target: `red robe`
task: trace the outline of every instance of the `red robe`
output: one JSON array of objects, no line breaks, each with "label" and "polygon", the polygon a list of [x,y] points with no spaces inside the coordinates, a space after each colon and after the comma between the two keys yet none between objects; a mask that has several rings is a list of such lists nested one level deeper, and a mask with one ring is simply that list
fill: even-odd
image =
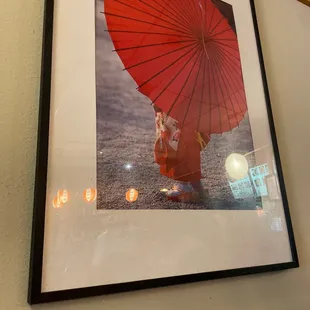
[{"label": "red robe", "polygon": [[200,153],[207,145],[210,140],[209,136],[199,133],[198,133],[187,127],[183,128],[182,130],[178,127],[178,123],[172,118],[163,113],[156,113],[156,126],[157,138],[154,152],[155,156],[155,160],[159,165],[161,174],[177,181],[190,182],[198,182],[201,178],[201,166]]}]

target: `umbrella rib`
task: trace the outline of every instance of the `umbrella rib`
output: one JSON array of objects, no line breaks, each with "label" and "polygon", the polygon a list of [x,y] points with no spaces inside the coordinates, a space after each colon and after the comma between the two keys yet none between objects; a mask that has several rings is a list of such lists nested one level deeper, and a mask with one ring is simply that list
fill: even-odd
[{"label": "umbrella rib", "polygon": [[[230,85],[230,86],[235,83],[233,82],[235,81],[230,74],[226,72],[226,67],[222,67],[224,68],[223,73],[224,73],[228,83],[229,79],[232,83],[233,84],[229,83]],[[237,86],[237,88],[235,84],[236,90],[233,94],[234,94],[234,95],[237,100],[237,101],[240,111],[242,111],[242,109],[241,109],[239,101],[236,96],[235,93],[239,91],[240,88],[243,88],[244,90],[244,84],[241,85],[243,86]],[[235,108],[234,110],[234,111],[236,115]],[[216,60],[219,61],[219,59]],[[226,80],[224,79],[223,79],[224,81]],[[242,115],[239,113],[238,113],[238,114]],[[219,55],[218,56],[219,58]]]},{"label": "umbrella rib", "polygon": [[[180,100],[180,104],[181,104],[186,101],[186,100],[190,98],[190,95],[183,95],[183,98],[181,102]],[[201,91],[203,87],[201,85],[198,89],[197,87],[197,91]],[[213,106],[210,104],[208,105],[213,107],[211,108],[215,108],[218,106],[214,105]],[[176,94],[175,92],[171,91],[170,91],[171,93]],[[204,113],[201,115],[205,115],[205,113]]]},{"label": "umbrella rib", "polygon": [[[225,62],[225,66],[222,67],[230,71],[231,76],[236,75],[240,78],[241,76],[242,78],[242,72],[240,67],[237,68],[239,69],[233,69],[233,68],[230,63],[226,62],[228,61],[226,57],[224,56],[226,55],[224,55],[219,52],[218,56],[223,62],[224,64]],[[233,63],[232,60],[231,63]],[[239,70],[239,74],[238,72]]]},{"label": "umbrella rib", "polygon": [[[222,61],[223,63],[223,67],[229,71],[232,77],[233,75],[235,80],[237,78],[242,78],[242,71],[240,67],[235,67],[237,66],[231,59],[229,63],[227,57],[224,53],[219,52],[218,55]],[[236,66],[231,66],[234,65]]]},{"label": "umbrella rib", "polygon": [[[188,30],[188,26],[185,25],[179,21],[174,19],[170,16],[163,12],[162,12],[159,10],[155,8],[147,3],[146,3],[142,0],[139,1],[143,3],[147,6],[158,12],[163,15],[169,18],[175,22],[178,23],[176,24],[178,25],[174,24],[176,26],[181,26],[183,29]],[[170,24],[174,25],[172,24],[174,23],[170,23]]]},{"label": "umbrella rib", "polygon": [[210,28],[212,24],[213,19],[216,8],[214,4],[213,11],[213,12],[211,16],[209,25],[207,30],[209,33]]},{"label": "umbrella rib", "polygon": [[238,67],[232,67],[232,64],[235,64],[231,61],[232,62],[228,62],[227,57],[219,52],[218,55],[218,56],[223,63],[223,68],[228,69],[229,73],[230,71],[231,76],[234,76],[234,78],[240,78],[242,76],[241,69]]},{"label": "umbrella rib", "polygon": [[[171,3],[171,7],[166,1],[162,0],[160,1],[162,2],[171,9],[174,14],[173,15],[175,16],[177,20],[180,19],[187,28],[188,29],[193,33],[194,31],[193,22],[188,14],[184,9],[182,6],[182,11],[180,7],[173,6]],[[167,7],[164,7],[164,9],[171,13],[171,11],[167,10]],[[155,2],[157,3],[156,0]]]},{"label": "umbrella rib", "polygon": [[224,18],[224,16],[222,16],[220,20],[218,22],[212,29],[210,32],[211,37],[213,33],[213,32],[220,24],[223,20]]},{"label": "umbrella rib", "polygon": [[[237,101],[238,105],[240,111],[242,111],[242,108],[241,108],[239,100],[238,101],[236,94],[241,90],[239,89],[244,89],[244,87],[239,87],[239,88],[233,91],[233,94]],[[242,115],[242,113],[238,112],[236,112],[237,114]],[[225,77],[227,78],[227,76],[225,73]],[[243,100],[241,97],[242,101],[243,101]],[[230,82],[229,84],[231,84]]]},{"label": "umbrella rib", "polygon": [[214,63],[210,62],[209,61],[210,67],[212,70],[213,81],[214,85],[215,95],[216,101],[216,105],[218,109],[219,123],[220,131],[222,132],[221,116],[219,103],[217,94],[215,80],[215,76],[213,68],[213,64]]},{"label": "umbrella rib", "polygon": [[192,2],[197,0],[187,0],[191,5],[193,16],[193,21],[199,21],[200,17],[199,16],[199,12],[198,14],[195,6],[195,2]]},{"label": "umbrella rib", "polygon": [[[195,27],[193,27],[193,22],[195,19],[193,15],[192,16],[192,12],[188,11],[190,10],[183,7],[185,6],[181,5],[178,7],[175,6],[175,2],[174,4],[174,8],[180,12],[182,14],[189,18],[188,20],[190,25],[192,26],[189,28],[193,30],[191,31],[193,31]],[[188,4],[187,2],[186,4]]]},{"label": "umbrella rib", "polygon": [[227,29],[226,29],[218,33],[214,34],[211,34],[213,35],[208,38],[213,38],[218,35],[219,35],[228,31],[233,31],[231,30],[233,29],[229,28]]},{"label": "umbrella rib", "polygon": [[117,52],[119,51],[123,51],[135,49],[151,47],[158,46],[173,44],[185,43],[190,42],[195,42],[195,40],[185,40],[181,41],[177,41],[169,42],[157,43],[145,45],[140,45],[124,48],[123,48],[112,50]]},{"label": "umbrella rib", "polygon": [[104,31],[115,33],[122,33],[139,34],[155,35],[168,36],[181,37],[188,38],[192,38],[192,36],[186,35],[171,34],[167,33],[155,32],[151,32],[135,31],[121,30],[107,29]]},{"label": "umbrella rib", "polygon": [[[180,27],[180,25],[177,25],[166,20],[160,17],[150,13],[142,10],[130,5],[123,2],[119,0],[114,0],[117,2],[132,9],[147,15],[155,18],[173,26]],[[191,34],[190,32],[187,32],[188,30],[187,28],[181,27],[182,29],[187,31],[186,32],[186,33]],[[180,31],[179,29],[175,29],[175,31]],[[139,1],[143,3],[143,1],[141,0]],[[151,7],[150,5],[149,7]]]},{"label": "umbrella rib", "polygon": [[[155,0],[153,0],[156,4],[160,6],[165,10],[172,15],[177,19],[180,18],[182,22],[183,21],[185,26],[189,29],[191,29],[191,24],[188,19],[187,21],[182,15],[178,15],[176,14],[176,10],[172,7],[171,7],[169,3],[168,3],[163,0],[160,0],[167,6],[164,6],[160,3]],[[166,7],[168,7],[172,10],[167,10],[169,9]]]},{"label": "umbrella rib", "polygon": [[[225,57],[229,58],[229,59],[231,62],[233,64],[240,69],[241,69],[241,66],[239,65],[240,61],[240,57],[238,57],[229,52],[230,51],[225,50],[219,46],[216,48],[218,48],[218,52],[222,54]],[[225,53],[226,51],[228,54],[228,55]],[[233,58],[229,57],[232,56]],[[234,62],[237,61],[238,63]]]},{"label": "umbrella rib", "polygon": [[[241,89],[245,90],[244,89],[244,87],[242,88],[242,87],[238,89],[235,89],[237,90],[233,92],[233,96],[234,96],[236,100],[240,111],[241,111],[243,110],[240,105],[240,99],[239,101],[236,95],[237,94],[238,94]],[[244,104],[246,105],[246,101],[245,103],[242,97],[241,100],[243,103]],[[242,116],[242,113],[240,112],[235,112],[238,114]]]},{"label": "umbrella rib", "polygon": [[218,42],[215,44],[218,44],[224,46],[225,46],[234,50],[238,52],[240,51],[238,49],[228,45],[222,42]]},{"label": "umbrella rib", "polygon": [[[212,110],[217,108],[222,105],[216,104],[218,105],[212,105],[211,102],[211,80],[209,77],[209,92],[208,90],[209,95],[210,109],[206,112],[202,114],[202,116],[208,114],[209,112],[209,133],[211,133],[211,116],[212,116],[211,112]],[[239,94],[240,90],[241,89],[237,90],[233,94],[237,100],[239,107],[240,111],[242,111],[242,109],[240,107],[240,103],[236,96],[236,94]],[[239,115],[243,117],[244,115],[241,113],[239,113],[234,110],[229,109],[227,106],[225,106],[227,110],[233,111],[234,112]],[[208,66],[209,74],[210,76],[210,67],[212,66]],[[242,101],[244,101],[243,98],[242,99],[241,97]],[[214,81],[214,85],[215,87],[215,83]],[[231,124],[230,122],[230,126],[231,128]],[[215,81],[215,79],[212,80]],[[204,81],[203,84],[204,86]],[[214,77],[214,74],[213,75]],[[226,77],[226,74],[225,75]]]},{"label": "umbrella rib", "polygon": [[199,68],[198,72],[197,73],[195,81],[191,94],[189,104],[188,103],[187,107],[182,124],[181,128],[182,127],[183,127],[187,116],[189,112],[190,107],[192,103],[193,98],[195,90],[197,85],[198,79],[202,65],[201,57],[202,59],[203,55],[203,52],[200,57]]},{"label": "umbrella rib", "polygon": [[237,42],[238,44],[238,40],[236,38],[232,39],[228,39],[222,38],[216,39],[214,38],[211,40],[216,41],[224,41]]},{"label": "umbrella rib", "polygon": [[226,78],[229,78],[232,83],[229,83],[231,88],[235,91],[235,90],[239,90],[238,89],[243,87],[242,83],[241,85],[236,84],[235,80],[237,79],[233,78],[233,74],[227,70],[229,69],[225,66],[223,66],[223,73],[225,73]]},{"label": "umbrella rib", "polygon": [[[235,97],[237,98],[236,94],[238,94],[241,99],[241,101],[243,104],[243,106],[244,104],[247,110],[248,108],[247,103],[246,92],[245,94],[245,89],[243,86],[242,93],[244,94],[244,98],[241,96],[240,91],[241,91],[240,89],[235,93]],[[240,109],[240,105],[239,103],[239,107]]]},{"label": "umbrella rib", "polygon": [[[160,1],[162,2],[167,6],[165,7],[160,3],[159,3],[155,0],[153,0],[156,4],[161,6],[162,8],[167,10],[168,13],[169,11],[169,13],[177,18],[179,17],[185,24],[188,28],[188,29],[192,29],[192,26],[190,20],[186,19],[185,18],[185,17],[180,14],[180,12],[179,11],[179,15],[175,14],[171,14],[174,13],[178,10],[174,10],[174,8],[170,6],[171,5],[163,0]],[[166,8],[169,7],[172,11],[172,12]]]},{"label": "umbrella rib", "polygon": [[193,50],[197,47],[195,46],[189,51],[188,51],[179,57],[174,61],[166,67],[165,68],[161,70],[153,76],[146,81],[142,83],[142,84],[137,87],[137,89],[141,88],[146,84],[148,83],[159,75],[161,74],[171,67],[181,59],[187,55]]},{"label": "umbrella rib", "polygon": [[[209,81],[208,85],[209,91],[208,90],[209,98],[209,104],[211,108],[206,112],[201,115],[204,115],[210,112],[209,117],[210,115],[209,124],[209,132],[211,132],[211,111],[219,106],[215,105],[212,106],[211,101],[211,80],[209,77],[208,81]],[[235,98],[237,99],[236,94],[237,93],[240,91],[238,90],[237,89],[234,93]],[[226,106],[225,106],[227,110],[234,112],[236,111],[231,109],[230,109]],[[210,70],[210,66],[208,66],[209,74],[210,77],[211,75]],[[203,82],[201,89],[203,92],[204,84],[205,82]],[[239,101],[237,101],[241,112],[242,110],[242,108],[241,110]],[[238,115],[243,116],[243,114],[236,112]],[[183,101],[187,100],[189,97],[188,95]],[[225,76],[227,76],[226,73]],[[236,88],[238,89],[238,87]],[[222,106],[221,104],[220,106]]]},{"label": "umbrella rib", "polygon": [[[227,93],[229,94],[228,88],[226,84],[226,80],[223,78],[223,74],[221,73],[222,74],[218,74],[218,80],[220,75],[222,82],[223,80],[223,86],[224,84]],[[235,118],[237,118],[237,115],[230,95],[228,95],[228,97],[232,106],[233,111],[235,115]],[[229,117],[229,116],[227,108],[226,101],[223,94],[223,90],[221,86],[221,89],[224,101],[226,111],[227,115],[228,119]],[[217,58],[216,60],[215,58],[215,63],[218,69],[219,71],[220,69],[220,65]],[[232,128],[231,123],[229,118],[230,131]]]},{"label": "umbrella rib", "polygon": [[154,104],[159,98],[166,90],[176,79],[181,73],[187,65],[197,53],[199,50],[198,48],[193,54],[187,61],[179,71],[173,78],[164,88],[160,93],[153,101]]},{"label": "umbrella rib", "polygon": [[[198,15],[200,15],[201,21],[201,25],[198,26],[201,26],[201,39],[204,47],[205,49],[205,42],[204,38],[206,34],[205,32],[206,18],[206,1],[204,1],[204,9],[202,6],[200,2],[199,1],[199,5],[200,11],[198,8]],[[206,48],[205,50],[205,51],[207,55]],[[199,16],[198,16],[198,20],[199,20]]]},{"label": "umbrella rib", "polygon": [[180,96],[188,81],[194,68],[199,57],[201,52],[202,52],[202,50],[200,47],[200,51],[190,71],[187,77],[185,82],[182,86],[176,98],[171,106],[168,111],[167,113],[168,117],[174,107]]},{"label": "umbrella rib", "polygon": [[[238,84],[235,83],[236,78],[233,77],[237,75],[237,78],[241,78],[242,80],[242,74],[241,69],[237,70],[235,69],[233,72],[233,68],[229,65],[231,64],[227,63],[227,59],[223,55],[219,53],[218,55],[218,59],[224,63],[226,64],[222,66],[224,67],[223,68],[230,78],[234,85],[236,89],[239,89],[239,87],[243,87],[243,84],[238,85]],[[236,71],[240,71],[239,73]]]},{"label": "umbrella rib", "polygon": [[[209,80],[208,78],[209,82],[208,84],[209,88],[209,99],[210,107],[211,105],[212,100],[211,95],[211,71],[210,60],[209,62],[208,68]],[[211,134],[211,127],[212,119],[212,115],[211,110],[212,112],[212,107],[211,107],[209,113],[209,134]]]},{"label": "umbrella rib", "polygon": [[133,65],[125,68],[122,70],[129,70],[133,68],[144,64],[160,58],[171,54],[181,50],[189,47],[198,43],[195,42],[190,44],[174,50],[168,52],[152,58]]},{"label": "umbrella rib", "polygon": [[107,12],[105,12],[105,16],[106,15],[112,16],[120,18],[134,21],[146,24],[155,26],[166,29],[171,30],[176,32],[185,34],[189,35],[192,33],[185,32],[172,28],[157,24],[157,23],[148,22],[143,20],[133,18],[121,15],[111,13]]},{"label": "umbrella rib", "polygon": [[205,1],[204,2],[204,18],[202,26],[204,34],[206,34],[206,32],[209,32],[209,27],[208,29],[206,28],[207,18],[207,13],[209,9],[207,7],[207,3],[209,2]]},{"label": "umbrella rib", "polygon": [[[222,104],[219,103],[219,106],[222,107],[224,107],[222,106],[224,105],[225,110],[226,110],[226,114],[228,119],[230,130],[231,132],[232,128],[231,121],[230,122],[228,110],[226,102],[224,95],[224,92],[222,86],[220,82],[219,75],[221,74],[217,74],[217,79],[220,90],[222,95],[223,101],[223,105]],[[218,69],[220,68],[215,64],[217,63],[213,62],[215,67]],[[223,81],[224,83],[226,82],[224,81]]]},{"label": "umbrella rib", "polygon": [[200,123],[201,119],[201,115],[203,102],[204,92],[205,75],[206,67],[206,57],[204,57],[204,64],[203,77],[201,91],[201,97],[199,109],[198,115],[197,132],[199,132]]}]

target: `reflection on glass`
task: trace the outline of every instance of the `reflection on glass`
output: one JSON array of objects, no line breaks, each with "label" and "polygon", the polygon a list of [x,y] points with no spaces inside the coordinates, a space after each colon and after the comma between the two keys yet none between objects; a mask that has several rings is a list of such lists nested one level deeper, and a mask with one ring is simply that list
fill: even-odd
[{"label": "reflection on glass", "polygon": [[247,160],[244,155],[233,153],[228,156],[226,160],[225,167],[227,172],[231,178],[238,180],[245,178],[248,172],[248,164]]},{"label": "reflection on glass", "polygon": [[133,203],[131,202],[135,202],[138,198],[138,194],[139,195],[137,190],[132,188],[128,190],[126,194],[126,199],[127,201]]},{"label": "reflection on glass", "polygon": [[267,163],[262,165],[253,167],[249,169],[249,173],[244,178],[233,181],[229,181],[229,184],[235,199],[240,199],[250,197],[264,197],[269,196],[270,199],[276,199],[279,195],[279,190],[278,190],[276,177],[270,174],[270,170]]},{"label": "reflection on glass", "polygon": [[278,181],[275,175],[271,175],[265,178],[265,179],[268,192],[269,199],[273,200],[277,200],[281,199],[280,190],[279,186]]},{"label": "reflection on glass", "polygon": [[55,196],[52,202],[53,208],[58,209],[62,208],[63,206],[63,205],[59,199],[58,195],[56,196]]},{"label": "reflection on glass", "polygon": [[84,190],[83,197],[84,195],[84,200],[89,203],[94,201],[95,199],[96,201],[97,194],[97,190],[94,188],[88,188]]},{"label": "reflection on glass", "polygon": [[61,203],[65,204],[66,203],[69,201],[69,191],[65,189],[60,189],[59,191],[58,189],[57,196]]},{"label": "reflection on glass", "polygon": [[255,188],[256,194],[258,196],[267,196],[268,194],[267,188],[265,180],[265,177],[269,175],[269,171],[267,163],[262,165],[258,166],[251,168],[250,167],[250,172],[251,178]]},{"label": "reflection on glass", "polygon": [[228,181],[232,192],[235,199],[241,199],[245,198],[254,197],[254,193],[249,176],[248,175],[244,178],[233,182]]},{"label": "reflection on glass", "polygon": [[129,163],[125,164],[125,167],[124,165],[125,169],[129,170],[132,169],[133,165],[132,167],[132,164]]},{"label": "reflection on glass", "polygon": [[276,231],[281,231],[283,230],[282,223],[282,219],[279,217],[275,218],[273,218],[272,221],[271,226],[271,230]]},{"label": "reflection on glass", "polygon": [[257,208],[257,214],[260,218],[261,217],[266,215],[266,212],[262,209],[264,208],[258,207]]}]

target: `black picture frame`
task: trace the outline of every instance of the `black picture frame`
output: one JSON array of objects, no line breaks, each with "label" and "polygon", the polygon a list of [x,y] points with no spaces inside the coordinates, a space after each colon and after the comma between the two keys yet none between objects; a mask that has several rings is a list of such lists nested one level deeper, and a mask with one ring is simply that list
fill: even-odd
[{"label": "black picture frame", "polygon": [[172,277],[155,279],[125,283],[82,288],[44,293],[41,290],[44,235],[46,189],[49,139],[49,132],[51,85],[52,61],[53,28],[54,0],[45,0],[42,62],[41,77],[41,92],[40,96],[36,172],[35,181],[34,206],[33,217],[31,251],[29,281],[28,300],[28,304],[35,304],[87,297],[152,288],[216,279],[230,277],[289,269],[299,267],[298,256],[294,237],[292,224],[285,187],[272,112],[262,51],[256,14],[255,4],[255,0],[250,0],[258,52],[266,102],[272,140],[275,156],[276,165],[283,202],[292,256],[292,262],[270,265],[229,270],[210,272]]}]

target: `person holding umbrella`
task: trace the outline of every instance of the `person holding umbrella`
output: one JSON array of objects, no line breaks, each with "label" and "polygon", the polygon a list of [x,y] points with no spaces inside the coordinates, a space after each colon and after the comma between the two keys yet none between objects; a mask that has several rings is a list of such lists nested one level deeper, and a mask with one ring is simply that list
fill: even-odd
[{"label": "person holding umbrella", "polygon": [[160,166],[160,173],[176,182],[172,189],[166,192],[167,199],[180,202],[198,202],[204,197],[204,190],[201,181],[202,176],[200,161],[201,151],[208,145],[212,134],[220,134],[231,131],[242,121],[247,110],[239,50],[234,21],[232,7],[221,0],[189,0],[185,1],[173,0],[105,0],[104,4],[108,30],[117,52],[127,71],[138,85],[137,89],[151,100],[155,113],[157,137],[154,150],[156,163]]},{"label": "person holding umbrella", "polygon": [[154,149],[155,161],[160,167],[160,173],[163,175],[176,181],[176,184],[168,191],[165,194],[169,200],[185,202],[197,202],[204,198],[204,189],[201,183],[201,167],[200,160],[201,152],[207,145],[210,140],[208,135],[197,133],[189,128],[179,128],[177,121],[163,112],[155,105],[153,105],[156,115],[156,140]]}]

